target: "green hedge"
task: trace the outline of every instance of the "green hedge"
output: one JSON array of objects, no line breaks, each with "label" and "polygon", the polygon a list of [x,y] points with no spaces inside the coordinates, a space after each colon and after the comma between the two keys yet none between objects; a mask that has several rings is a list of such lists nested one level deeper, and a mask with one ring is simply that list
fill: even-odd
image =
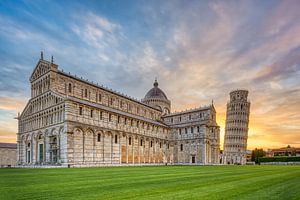
[{"label": "green hedge", "polygon": [[300,157],[298,156],[279,156],[275,157],[260,157],[258,160],[259,163],[264,162],[298,162],[296,161],[300,162]]}]

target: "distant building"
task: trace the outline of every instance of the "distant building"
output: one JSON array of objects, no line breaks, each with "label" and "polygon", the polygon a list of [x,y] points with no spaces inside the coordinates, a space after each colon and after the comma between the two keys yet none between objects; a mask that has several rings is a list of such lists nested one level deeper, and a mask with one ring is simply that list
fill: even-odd
[{"label": "distant building", "polygon": [[252,150],[247,150],[246,153],[246,162],[251,162],[252,156]]},{"label": "distant building", "polygon": [[15,166],[17,161],[17,144],[11,143],[0,143],[0,167],[8,167]]},{"label": "distant building", "polygon": [[300,148],[288,147],[283,147],[285,148],[272,149],[268,149],[266,155],[267,157],[282,156],[300,156]]},{"label": "distant building", "polygon": [[236,90],[231,92],[230,93],[230,100],[227,104],[226,122],[224,143],[223,162],[225,164],[246,164],[247,156],[247,149],[248,129],[250,109],[250,102],[247,100],[248,92],[247,90]]},{"label": "distant building", "polygon": [[19,126],[18,135],[18,164],[26,166],[58,165],[65,166],[90,166],[140,164],[219,164],[219,152],[220,132],[216,120],[216,111],[213,104],[186,111],[171,113],[171,102],[163,91],[159,88],[156,79],[153,86],[141,101],[99,85],[66,73],[59,69],[55,63],[44,60],[42,55],[30,77],[31,89],[31,97],[22,113],[18,118]]}]

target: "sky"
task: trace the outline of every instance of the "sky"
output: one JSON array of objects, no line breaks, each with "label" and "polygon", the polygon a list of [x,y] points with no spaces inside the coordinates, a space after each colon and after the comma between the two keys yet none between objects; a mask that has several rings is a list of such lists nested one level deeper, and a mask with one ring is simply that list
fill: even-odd
[{"label": "sky", "polygon": [[248,148],[275,148],[290,145],[300,148],[300,1],[287,0],[283,1],[268,0],[262,1],[175,1],[122,1],[51,1],[16,1],[0,0],[0,142],[15,142],[17,129],[17,113],[22,111],[30,97],[30,87],[29,78],[40,56],[40,51],[44,51],[44,58],[49,60],[53,54],[55,64],[65,71],[80,76],[141,100],[157,78],[160,86],[172,103],[172,111],[179,111],[210,104],[213,98],[217,114],[217,120],[221,130],[221,145],[223,145],[226,109],[230,91],[241,88],[249,90],[249,98],[251,105],[248,144]]}]

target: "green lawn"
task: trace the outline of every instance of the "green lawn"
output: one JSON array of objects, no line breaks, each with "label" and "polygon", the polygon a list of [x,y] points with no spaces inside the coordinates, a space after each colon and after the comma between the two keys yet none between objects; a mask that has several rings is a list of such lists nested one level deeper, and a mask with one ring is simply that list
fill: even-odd
[{"label": "green lawn", "polygon": [[92,168],[52,169],[0,169],[0,200],[13,199],[122,199],[300,199],[300,166],[164,166],[158,167],[126,167]]}]

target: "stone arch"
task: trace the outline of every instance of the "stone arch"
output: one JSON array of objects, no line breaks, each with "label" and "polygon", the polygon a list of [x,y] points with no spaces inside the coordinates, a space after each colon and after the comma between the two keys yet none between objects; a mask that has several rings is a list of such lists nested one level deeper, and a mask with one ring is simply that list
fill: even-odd
[{"label": "stone arch", "polygon": [[165,114],[169,114],[170,112],[170,110],[166,107],[164,107],[163,112]]},{"label": "stone arch", "polygon": [[21,136],[21,141],[25,141],[26,140],[26,136],[24,135]]},{"label": "stone arch", "polygon": [[26,136],[26,141],[31,141],[32,137],[32,134],[28,133]]},{"label": "stone arch", "polygon": [[104,131],[102,130],[96,130],[95,133],[98,134],[104,135]]},{"label": "stone arch", "polygon": [[64,126],[60,126],[58,129],[58,134],[61,135],[62,135],[62,134],[65,130],[64,131]]},{"label": "stone arch", "polygon": [[105,132],[104,130],[103,139],[103,152],[104,150],[103,157],[104,155],[103,159],[105,163],[112,163],[113,149],[113,135],[114,135],[112,131],[108,130],[106,130]]},{"label": "stone arch", "polygon": [[86,133],[90,133],[94,134],[96,132],[91,128],[89,127],[85,129],[84,132]]},{"label": "stone arch", "polygon": [[73,130],[73,144],[74,158],[74,162],[76,162],[76,164],[80,164],[84,162],[84,134],[83,136],[84,132],[83,129],[80,127],[75,127]]},{"label": "stone arch", "polygon": [[[97,130],[95,131],[94,146],[94,150],[95,154],[94,157],[94,161],[97,162],[103,161],[104,157],[104,146],[105,134],[103,130]],[[98,139],[99,137],[99,141]]]},{"label": "stone arch", "polygon": [[94,158],[94,150],[95,140],[94,142],[95,133],[93,129],[89,128],[88,128],[84,131],[83,136],[83,144],[84,158],[84,162],[93,162]]},{"label": "stone arch", "polygon": [[105,136],[109,136],[108,137],[113,135],[112,131],[106,131],[104,132]]},{"label": "stone arch", "polygon": [[50,129],[46,129],[44,132],[44,136],[46,137],[50,135],[52,133],[48,130]]},{"label": "stone arch", "polygon": [[49,132],[49,136],[53,136],[58,135],[59,131],[58,132],[58,128],[52,128]]},{"label": "stone arch", "polygon": [[118,132],[114,132],[112,135],[114,145],[115,144],[119,144],[120,140],[120,138],[121,134]]},{"label": "stone arch", "polygon": [[163,111],[162,107],[158,105],[154,106],[161,111]]},{"label": "stone arch", "polygon": [[45,137],[45,133],[44,133],[41,131],[40,131],[36,133],[36,139],[39,140],[46,138]]},{"label": "stone arch", "polygon": [[50,158],[51,162],[57,162],[57,156],[58,154],[57,147],[59,147],[60,143],[60,131],[59,133],[60,127],[55,127],[57,128],[52,128],[49,132],[48,137],[49,135],[49,141],[50,145],[49,148],[50,154]]},{"label": "stone arch", "polygon": [[38,135],[38,133],[41,132],[40,130],[39,132],[36,132],[31,133],[33,139],[37,139]]},{"label": "stone arch", "polygon": [[83,129],[80,127],[74,127],[73,132],[74,134],[79,133],[83,133]]}]

